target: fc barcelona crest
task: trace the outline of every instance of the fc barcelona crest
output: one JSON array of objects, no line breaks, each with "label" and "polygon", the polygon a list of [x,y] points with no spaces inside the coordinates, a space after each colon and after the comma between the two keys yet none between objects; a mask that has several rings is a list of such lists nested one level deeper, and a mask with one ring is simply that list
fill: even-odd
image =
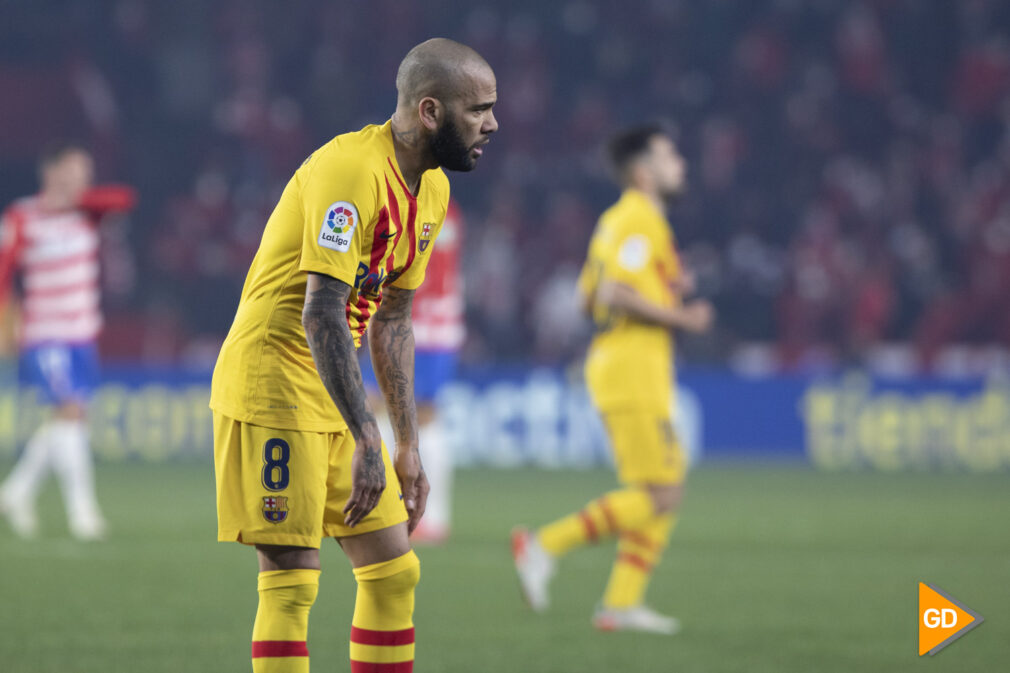
[{"label": "fc barcelona crest", "polygon": [[283,522],[286,518],[288,514],[287,497],[275,496],[267,496],[263,498],[263,514],[265,519],[269,522],[277,524]]},{"label": "fc barcelona crest", "polygon": [[430,223],[423,224],[421,234],[419,240],[419,249],[423,254],[431,242],[432,235],[433,235],[434,224]]}]

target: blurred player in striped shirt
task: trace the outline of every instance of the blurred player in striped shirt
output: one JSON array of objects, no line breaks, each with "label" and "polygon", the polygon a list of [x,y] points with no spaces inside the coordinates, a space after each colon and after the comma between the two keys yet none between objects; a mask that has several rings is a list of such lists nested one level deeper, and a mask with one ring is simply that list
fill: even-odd
[{"label": "blurred player in striped shirt", "polygon": [[[16,466],[0,487],[0,509],[18,535],[31,538],[38,530],[34,504],[40,487],[51,468],[62,489],[71,533],[82,541],[103,538],[107,528],[96,499],[86,420],[86,402],[97,377],[96,341],[102,326],[99,277],[100,222],[106,215],[131,209],[136,199],[132,189],[122,186],[93,187],[93,162],[89,152],[75,144],[59,144],[45,151],[40,160],[41,189],[38,194],[17,200],[4,213],[0,222],[0,304],[6,317],[4,336],[14,334],[12,323],[16,314],[20,352],[19,377],[22,384],[35,388],[39,402],[52,407],[52,413],[31,437]],[[15,275],[20,275],[22,295],[19,310],[11,310],[10,301]],[[9,352],[11,339],[5,337],[2,347]]]}]

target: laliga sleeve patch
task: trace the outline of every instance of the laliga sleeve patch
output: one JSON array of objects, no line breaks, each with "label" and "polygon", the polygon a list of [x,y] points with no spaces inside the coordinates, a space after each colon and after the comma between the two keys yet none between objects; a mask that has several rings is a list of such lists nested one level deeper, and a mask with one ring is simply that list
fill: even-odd
[{"label": "laliga sleeve patch", "polygon": [[650,249],[650,245],[648,239],[644,236],[639,234],[630,236],[624,240],[618,252],[618,262],[623,269],[634,272],[642,269],[648,261]]},{"label": "laliga sleeve patch", "polygon": [[338,201],[331,205],[326,211],[317,242],[320,246],[340,252],[345,252],[349,250],[355,229],[359,222],[359,215],[354,205],[344,201]]}]

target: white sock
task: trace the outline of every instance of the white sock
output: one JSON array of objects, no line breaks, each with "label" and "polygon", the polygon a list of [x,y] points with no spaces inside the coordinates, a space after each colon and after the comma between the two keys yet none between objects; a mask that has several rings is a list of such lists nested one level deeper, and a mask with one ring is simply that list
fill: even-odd
[{"label": "white sock", "polygon": [[85,420],[59,420],[52,422],[52,464],[62,490],[68,519],[71,531],[76,535],[83,537],[98,537],[104,533],[105,523],[98,506],[95,491],[93,463],[88,440],[88,433]]},{"label": "white sock", "polygon": [[422,521],[436,530],[448,531],[451,517],[451,497],[453,473],[453,459],[450,448],[445,440],[441,425],[437,419],[419,427],[419,446],[423,466],[431,487],[423,520]]},{"label": "white sock", "polygon": [[44,422],[31,437],[14,468],[0,488],[0,496],[9,506],[33,508],[39,490],[48,472],[51,461],[52,435],[52,422]]}]

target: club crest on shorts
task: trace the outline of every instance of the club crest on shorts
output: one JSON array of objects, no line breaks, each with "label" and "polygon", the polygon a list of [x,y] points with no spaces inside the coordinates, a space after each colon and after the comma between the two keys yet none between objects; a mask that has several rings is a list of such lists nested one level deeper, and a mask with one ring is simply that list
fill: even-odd
[{"label": "club crest on shorts", "polygon": [[431,223],[424,223],[422,228],[418,243],[420,252],[425,252],[431,241],[435,224]]},{"label": "club crest on shorts", "polygon": [[277,524],[283,522],[286,518],[288,514],[287,497],[277,496],[267,496],[263,498],[263,514],[265,519],[269,522]]}]

